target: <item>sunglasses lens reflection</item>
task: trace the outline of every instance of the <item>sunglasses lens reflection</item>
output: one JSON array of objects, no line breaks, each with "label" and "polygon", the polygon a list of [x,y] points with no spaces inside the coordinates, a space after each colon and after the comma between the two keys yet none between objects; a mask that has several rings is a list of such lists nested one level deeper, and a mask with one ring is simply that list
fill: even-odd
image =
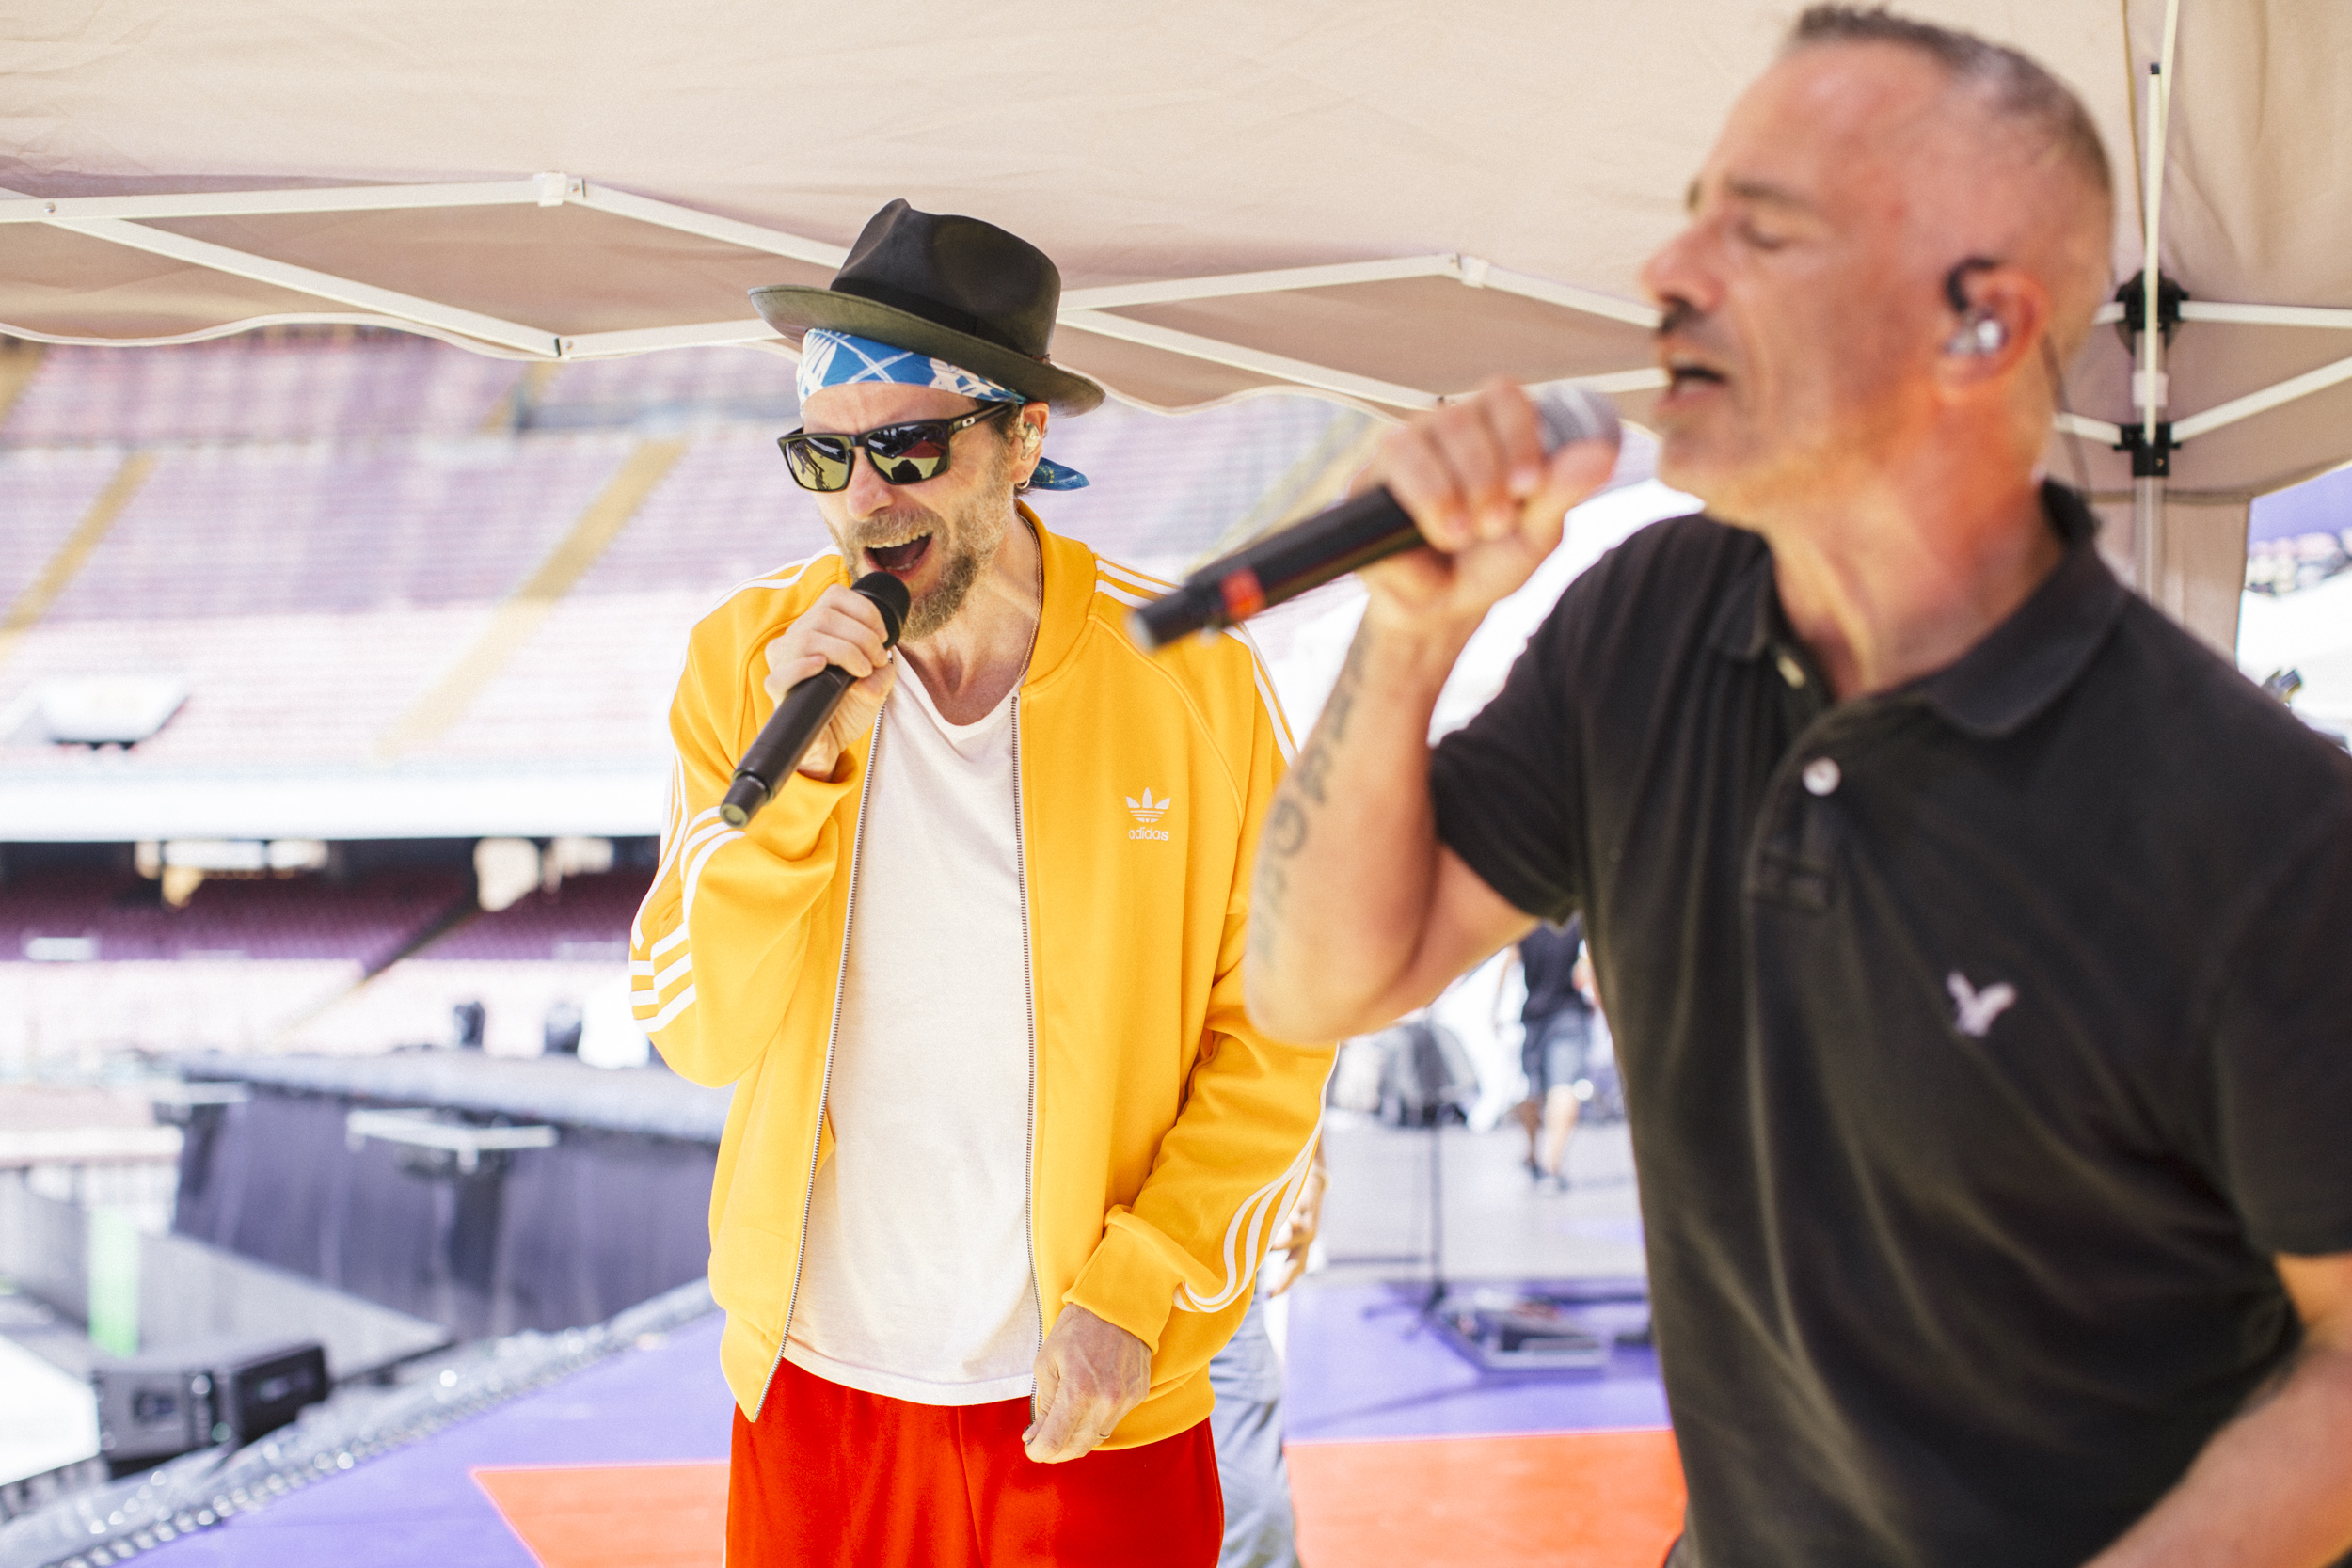
[{"label": "sunglasses lens reflection", "polygon": [[857,435],[810,435],[799,432],[778,438],[795,481],[803,488],[820,492],[839,491],[849,484],[855,450],[863,446],[880,477],[894,486],[923,483],[942,473],[948,466],[950,442],[957,429],[1011,407],[1008,404],[959,420],[926,420],[882,427]]},{"label": "sunglasses lens reflection", "polygon": [[945,421],[927,421],[875,430],[867,434],[865,444],[882,477],[892,484],[908,484],[929,480],[941,471],[946,462],[949,435]]},{"label": "sunglasses lens reflection", "polygon": [[850,472],[851,450],[847,441],[833,437],[788,436],[782,444],[794,480],[804,488],[821,492],[836,491],[846,486]]}]

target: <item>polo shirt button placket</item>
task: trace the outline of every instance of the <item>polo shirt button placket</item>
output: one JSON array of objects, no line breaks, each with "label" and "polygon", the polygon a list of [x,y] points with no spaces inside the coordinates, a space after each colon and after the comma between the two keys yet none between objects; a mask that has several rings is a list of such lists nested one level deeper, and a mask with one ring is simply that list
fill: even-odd
[{"label": "polo shirt button placket", "polygon": [[[1815,913],[1826,912],[1832,900],[1837,830],[1832,819],[1837,813],[1823,808],[1843,784],[1842,765],[1827,753],[1815,753],[1790,773],[1783,772],[1772,798],[1772,825],[1760,840],[1749,886],[1751,894]],[[1847,736],[1858,715],[1845,715],[1811,725],[1791,749],[1798,757],[1835,736]]]}]

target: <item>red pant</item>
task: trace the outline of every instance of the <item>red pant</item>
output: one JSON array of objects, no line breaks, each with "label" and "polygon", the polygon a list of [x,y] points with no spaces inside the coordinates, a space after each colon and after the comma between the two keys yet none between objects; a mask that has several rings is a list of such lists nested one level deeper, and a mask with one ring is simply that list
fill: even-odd
[{"label": "red pant", "polygon": [[1160,1442],[1049,1465],[1028,1460],[1019,1440],[1029,1420],[1025,1399],[951,1408],[913,1403],[835,1386],[785,1362],[778,1366],[756,1424],[735,1415],[725,1560],[729,1568],[1215,1568],[1222,1541],[1223,1509],[1209,1422]]}]

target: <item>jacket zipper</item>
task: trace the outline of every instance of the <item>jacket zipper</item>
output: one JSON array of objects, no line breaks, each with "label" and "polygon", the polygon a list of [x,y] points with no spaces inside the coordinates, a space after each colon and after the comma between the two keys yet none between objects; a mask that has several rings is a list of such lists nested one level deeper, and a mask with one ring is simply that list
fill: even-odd
[{"label": "jacket zipper", "polygon": [[779,1331],[778,1349],[761,1393],[761,1406],[783,1358],[804,1264],[807,1223],[811,1211],[832,1069],[836,1047],[846,979],[846,962],[853,917],[864,826],[878,763],[883,726],[883,714],[876,713],[852,839],[849,885],[828,1037],[807,1180],[804,1184],[803,1214],[785,1317]]},{"label": "jacket zipper", "polygon": [[[1039,1063],[1033,960],[1026,870],[1026,849],[1023,805],[1023,771],[1020,732],[1020,698],[1017,690],[1011,700],[1010,721],[1014,775],[1013,800],[1017,879],[1021,916],[1023,971],[1029,1055],[1027,1143],[1025,1191],[1025,1238],[1027,1243],[1033,1302],[1038,1318],[1038,1351],[1041,1354],[1046,1334],[1041,1280],[1037,1263],[1034,1206]],[[1039,1416],[1034,1386],[1030,1401],[1032,1421]]]}]

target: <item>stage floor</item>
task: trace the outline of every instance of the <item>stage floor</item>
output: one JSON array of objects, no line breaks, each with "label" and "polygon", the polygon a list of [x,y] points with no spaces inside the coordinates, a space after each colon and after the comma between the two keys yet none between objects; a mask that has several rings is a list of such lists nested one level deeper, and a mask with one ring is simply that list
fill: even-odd
[{"label": "stage floor", "polygon": [[[1417,1317],[1411,1288],[1307,1283],[1294,1293],[1286,1415],[1302,1557],[1309,1568],[1387,1568],[1459,1563],[1468,1568],[1656,1568],[1679,1524],[1681,1481],[1649,1353],[1625,1347],[1598,1372],[1497,1375],[1474,1370]],[[719,1568],[731,1404],[717,1369],[714,1316],[251,1513],[142,1555],[157,1568]]]}]

